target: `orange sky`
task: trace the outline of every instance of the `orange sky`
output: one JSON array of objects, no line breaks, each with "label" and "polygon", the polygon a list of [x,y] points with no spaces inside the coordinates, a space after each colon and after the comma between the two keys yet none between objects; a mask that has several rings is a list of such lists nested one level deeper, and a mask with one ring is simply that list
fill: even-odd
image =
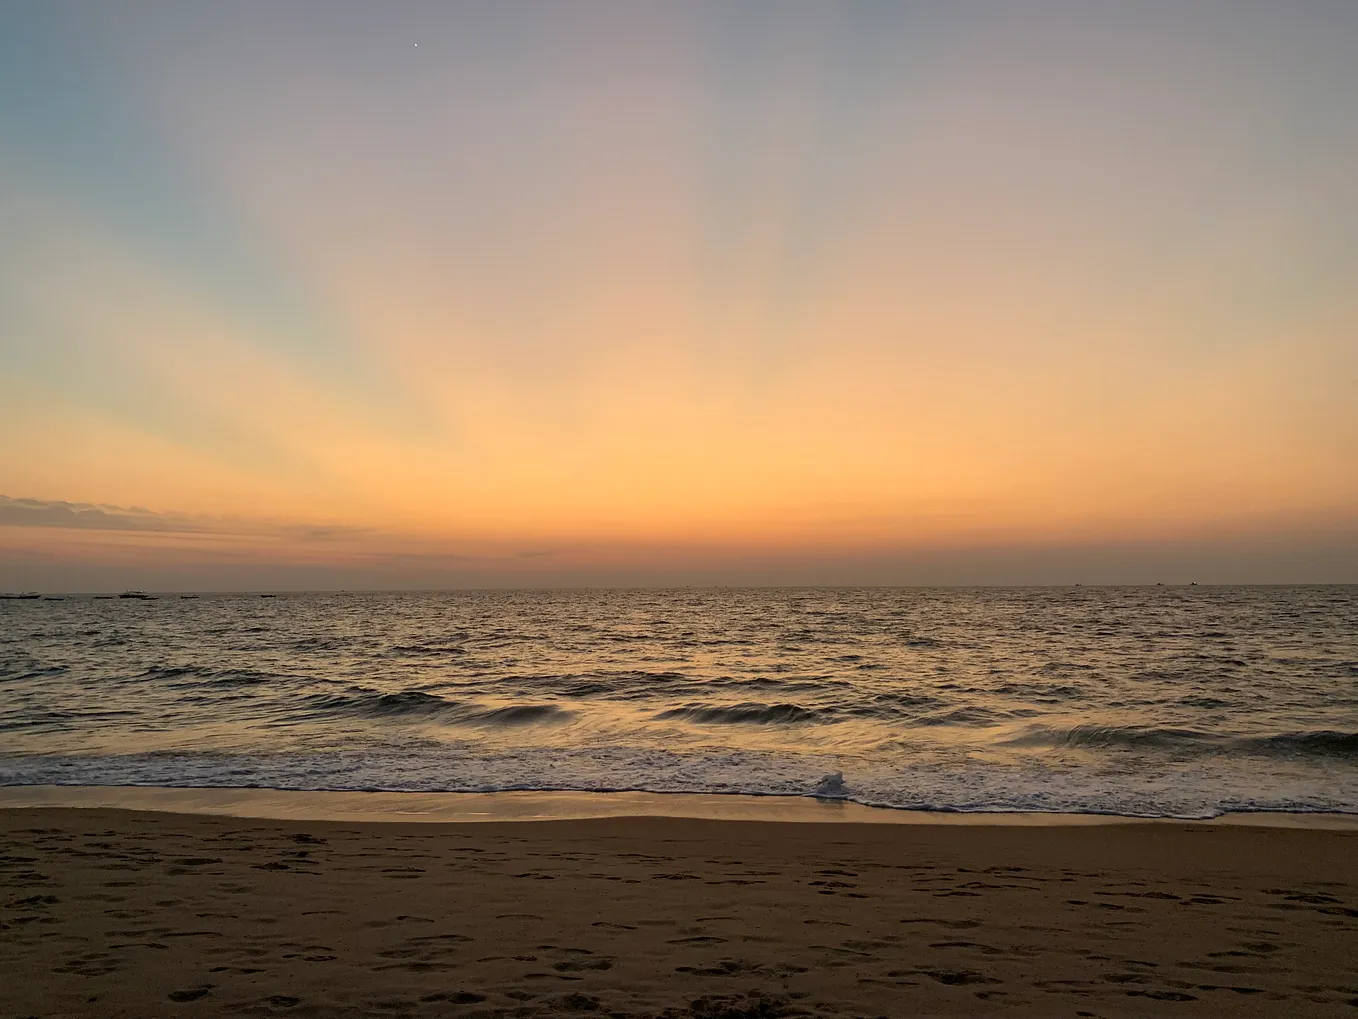
[{"label": "orange sky", "polygon": [[[6,229],[0,248],[0,399],[7,416],[0,472],[0,588],[144,582],[207,588],[345,578],[350,586],[616,580],[707,580],[852,582],[871,561],[902,563],[873,582],[987,579],[974,554],[999,549],[1090,551],[1104,580],[1141,579],[1137,563],[1217,542],[1223,578],[1358,579],[1358,128],[1339,95],[1354,94],[1358,12],[1340,4],[1152,3],[1117,10],[1043,1],[1019,16],[1004,4],[501,5],[309,3],[218,7],[150,2],[123,11],[63,0],[0,14],[0,171]],[[1297,552],[1240,577],[1236,543]],[[995,558],[995,581],[1025,580],[1024,568]]]}]

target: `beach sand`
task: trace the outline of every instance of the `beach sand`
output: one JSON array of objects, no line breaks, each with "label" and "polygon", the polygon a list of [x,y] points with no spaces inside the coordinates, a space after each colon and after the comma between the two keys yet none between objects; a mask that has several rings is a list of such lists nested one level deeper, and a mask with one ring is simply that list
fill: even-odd
[{"label": "beach sand", "polygon": [[307,1016],[666,1015],[674,1017],[1014,1015],[1065,1016],[1177,1015],[1358,1015],[1358,832],[1181,824],[1039,827],[779,823],[646,817],[472,824],[417,824],[265,820],[96,809],[0,809],[0,1016]]}]

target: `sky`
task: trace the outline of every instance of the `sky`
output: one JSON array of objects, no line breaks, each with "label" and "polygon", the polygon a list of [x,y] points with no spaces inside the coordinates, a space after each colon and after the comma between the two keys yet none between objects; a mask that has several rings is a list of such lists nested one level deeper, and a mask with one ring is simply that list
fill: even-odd
[{"label": "sky", "polygon": [[689,584],[1358,582],[1358,5],[1348,0],[1059,0],[616,2],[0,0],[0,590],[193,590]]}]

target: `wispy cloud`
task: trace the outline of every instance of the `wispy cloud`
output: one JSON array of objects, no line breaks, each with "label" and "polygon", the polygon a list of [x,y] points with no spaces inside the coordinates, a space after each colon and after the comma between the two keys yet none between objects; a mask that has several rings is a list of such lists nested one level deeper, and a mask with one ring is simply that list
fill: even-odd
[{"label": "wispy cloud", "polygon": [[372,533],[369,528],[261,520],[155,511],[146,508],[14,497],[0,495],[0,526],[53,528],[88,531],[109,531],[172,534],[233,535],[281,538],[298,542],[349,539],[367,536]]},{"label": "wispy cloud", "polygon": [[205,522],[183,514],[158,513],[138,507],[120,507],[97,504],[0,496],[0,524],[14,526],[161,532],[201,532],[213,530]]}]

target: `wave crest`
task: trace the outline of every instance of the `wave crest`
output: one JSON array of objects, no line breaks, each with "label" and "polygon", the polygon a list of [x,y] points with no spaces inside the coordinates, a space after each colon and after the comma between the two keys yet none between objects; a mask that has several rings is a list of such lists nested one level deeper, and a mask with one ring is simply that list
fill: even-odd
[{"label": "wave crest", "polygon": [[1086,724],[1064,728],[1048,726],[1033,726],[999,743],[1003,746],[1026,748],[1135,749],[1157,748],[1182,752],[1242,754],[1304,758],[1318,757],[1348,759],[1358,758],[1358,733],[1327,730],[1282,733],[1252,737],[1235,737],[1196,730],[1145,726],[1105,726]]},{"label": "wave crest", "polygon": [[692,704],[663,711],[652,717],[658,720],[679,720],[703,724],[742,724],[775,725],[802,724],[823,720],[820,712],[790,703],[767,704],[758,702],[745,702],[732,705],[712,705]]},{"label": "wave crest", "polygon": [[515,726],[568,719],[573,713],[552,703],[534,704],[485,705],[480,703],[455,701],[420,689],[386,693],[367,691],[349,696],[328,696],[313,700],[309,706],[312,712],[378,719],[414,717],[437,721],[450,725]]},{"label": "wave crest", "polygon": [[1329,730],[1318,730],[1309,732],[1280,734],[1257,740],[1241,741],[1243,749],[1274,756],[1321,757],[1325,758],[1358,759],[1358,733]]}]

